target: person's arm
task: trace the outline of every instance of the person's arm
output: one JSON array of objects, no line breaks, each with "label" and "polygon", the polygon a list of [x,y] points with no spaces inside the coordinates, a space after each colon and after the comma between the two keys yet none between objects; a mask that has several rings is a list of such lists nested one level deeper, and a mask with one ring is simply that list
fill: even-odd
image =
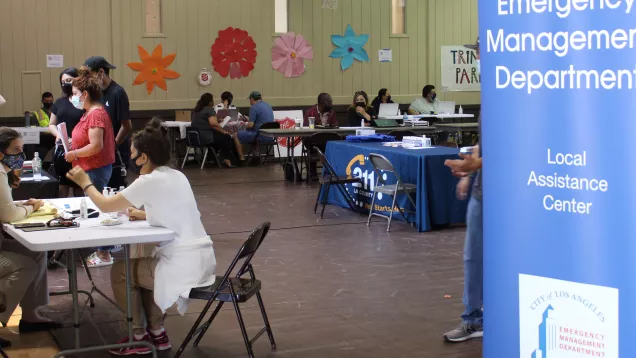
[{"label": "person's arm", "polygon": [[216,116],[211,116],[208,118],[208,122],[212,129],[218,132],[227,135],[231,135],[221,127],[217,120]]},{"label": "person's arm", "polygon": [[89,144],[82,148],[68,152],[78,158],[88,157],[99,153],[103,149],[104,145],[103,141],[104,133],[104,129],[99,127],[94,127],[89,129],[88,133],[89,137]]},{"label": "person's arm", "polygon": [[50,117],[49,126],[49,130],[53,136],[54,135],[56,138],[56,140],[60,138],[60,135],[57,129],[57,117],[55,113],[52,113]]},{"label": "person's arm", "polygon": [[338,122],[337,117],[334,111],[331,111],[328,116],[329,119],[328,124],[331,126],[338,126]]},{"label": "person's arm", "polygon": [[408,109],[408,111],[407,111],[409,115],[417,115],[421,113],[418,111],[411,105]]},{"label": "person's arm", "polygon": [[20,205],[13,202],[11,188],[9,187],[7,174],[3,172],[0,172],[0,222],[7,223],[27,218],[33,211],[33,206],[25,203]]},{"label": "person's arm", "polygon": [[132,123],[130,118],[129,101],[128,97],[125,91],[122,90],[120,94],[117,105],[118,117],[120,121],[120,128],[116,136],[115,141],[117,146],[121,145],[124,141],[132,132]]}]

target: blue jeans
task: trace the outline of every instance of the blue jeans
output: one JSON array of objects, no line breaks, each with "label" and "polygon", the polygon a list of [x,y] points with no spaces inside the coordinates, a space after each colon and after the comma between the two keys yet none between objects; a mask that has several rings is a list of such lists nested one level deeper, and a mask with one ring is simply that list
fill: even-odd
[{"label": "blue jeans", "polygon": [[467,213],[467,227],[464,250],[464,287],[463,302],[465,310],[461,317],[464,322],[482,324],[483,322],[483,314],[482,310],[483,304],[483,206],[481,201],[471,196],[468,204]]},{"label": "blue jeans", "polygon": [[105,187],[107,187],[109,181],[112,174],[112,166],[110,163],[109,165],[102,167],[90,170],[86,172],[91,180],[92,183],[99,192],[101,193]]},{"label": "blue jeans", "polygon": [[[91,180],[92,183],[99,192],[101,193],[108,184],[112,174],[112,165],[110,164],[103,167],[90,170],[86,172]],[[106,251],[111,249],[114,247],[111,246],[107,247],[102,247],[96,249],[102,251]]]},{"label": "blue jeans", "polygon": [[237,136],[239,140],[240,143],[245,144],[252,144],[256,142],[257,134],[259,134],[255,131],[243,130],[241,130],[237,132]]}]

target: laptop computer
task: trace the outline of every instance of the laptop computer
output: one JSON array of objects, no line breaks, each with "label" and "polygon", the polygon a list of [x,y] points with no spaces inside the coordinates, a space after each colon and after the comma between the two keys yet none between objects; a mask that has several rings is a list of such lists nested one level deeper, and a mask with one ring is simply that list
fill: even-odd
[{"label": "laptop computer", "polygon": [[373,119],[371,122],[372,127],[384,128],[393,127],[399,127],[399,126],[398,122],[394,119]]},{"label": "laptop computer", "polygon": [[387,117],[399,115],[399,103],[381,103],[379,109],[378,117]]},{"label": "laptop computer", "polygon": [[454,101],[440,101],[438,105],[438,109],[437,113],[440,114],[454,114],[455,112],[455,108],[456,102]]}]

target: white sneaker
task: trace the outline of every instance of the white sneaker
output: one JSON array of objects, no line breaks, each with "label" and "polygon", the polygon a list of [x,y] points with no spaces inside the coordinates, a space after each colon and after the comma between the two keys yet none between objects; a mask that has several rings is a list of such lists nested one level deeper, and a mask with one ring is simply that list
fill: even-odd
[{"label": "white sneaker", "polygon": [[109,261],[104,261],[99,258],[96,251],[92,254],[86,258],[86,264],[88,268],[102,267],[103,266],[113,265],[114,261],[112,257],[112,255]]}]

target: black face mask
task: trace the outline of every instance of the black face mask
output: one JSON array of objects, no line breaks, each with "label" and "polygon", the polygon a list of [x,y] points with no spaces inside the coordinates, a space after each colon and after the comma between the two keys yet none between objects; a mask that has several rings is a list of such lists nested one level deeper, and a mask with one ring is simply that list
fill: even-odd
[{"label": "black face mask", "polygon": [[356,102],[356,106],[359,107],[365,108],[366,107],[366,103],[364,102]]},{"label": "black face mask", "polygon": [[334,108],[330,105],[323,104],[323,111],[325,112],[329,112]]},{"label": "black face mask", "polygon": [[139,175],[142,167],[142,165],[137,165],[136,162],[140,155],[137,155],[135,158],[131,158],[130,161],[131,166],[130,164],[131,169],[135,174]]},{"label": "black face mask", "polygon": [[436,93],[433,93],[431,96],[431,100],[433,100],[433,102],[436,98]]},{"label": "black face mask", "polygon": [[43,108],[46,110],[50,110],[53,105],[53,103],[43,103]]},{"label": "black face mask", "polygon": [[72,97],[72,83],[64,83],[61,85],[63,93],[68,97]]},{"label": "black face mask", "polygon": [[393,98],[389,95],[386,100],[387,100],[387,102],[391,101],[391,98]]}]

